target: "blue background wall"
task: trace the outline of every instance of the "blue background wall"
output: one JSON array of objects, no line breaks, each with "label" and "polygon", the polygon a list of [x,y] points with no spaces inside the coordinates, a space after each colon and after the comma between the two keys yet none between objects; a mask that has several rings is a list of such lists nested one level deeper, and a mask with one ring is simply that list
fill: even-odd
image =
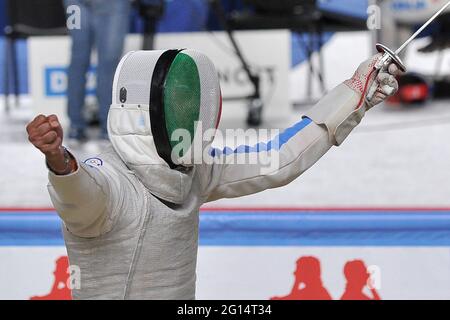
[{"label": "blue background wall", "polygon": [[[158,32],[200,31],[205,29],[212,30],[217,30],[219,27],[215,18],[209,11],[205,0],[166,0],[166,9],[165,14],[158,26]],[[366,14],[367,0],[320,0],[320,5],[324,8],[334,11],[347,13],[352,15],[364,17]],[[23,94],[28,92],[27,51],[26,41],[19,41],[17,45],[19,72],[19,92]],[[3,37],[0,37],[0,94],[4,94],[5,54],[5,42]],[[297,38],[293,36],[293,50],[292,54],[294,66],[304,60],[305,56],[300,47]],[[142,29],[142,21],[134,11],[130,20],[130,32],[140,32]],[[3,31],[6,23],[5,0],[0,0],[0,30]],[[226,8],[230,10],[235,9],[239,9],[243,5],[231,6],[230,1],[222,0]],[[329,38],[331,34],[326,36]]]}]

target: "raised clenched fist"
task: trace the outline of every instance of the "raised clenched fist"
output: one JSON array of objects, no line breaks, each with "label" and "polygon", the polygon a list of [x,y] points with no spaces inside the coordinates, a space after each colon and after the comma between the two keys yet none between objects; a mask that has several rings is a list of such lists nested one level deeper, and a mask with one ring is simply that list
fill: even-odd
[{"label": "raised clenched fist", "polygon": [[56,155],[61,154],[61,150],[63,138],[63,131],[61,126],[56,115],[45,116],[43,115],[39,115],[27,125],[28,138],[31,143],[38,149],[47,156],[51,157]]},{"label": "raised clenched fist", "polygon": [[28,124],[26,129],[28,134],[28,138],[31,143],[45,155],[48,166],[57,174],[67,174],[74,171],[76,168],[76,162],[72,156],[68,155],[64,148],[62,147],[63,135],[63,130],[56,115],[45,116],[43,115],[39,115]]}]

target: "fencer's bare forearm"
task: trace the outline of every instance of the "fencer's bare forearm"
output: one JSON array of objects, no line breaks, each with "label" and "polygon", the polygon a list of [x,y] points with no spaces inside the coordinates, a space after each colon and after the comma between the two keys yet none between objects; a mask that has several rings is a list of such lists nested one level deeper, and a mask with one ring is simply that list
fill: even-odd
[{"label": "fencer's bare forearm", "polygon": [[69,154],[69,160],[67,163],[64,148],[60,147],[56,152],[50,153],[46,155],[46,162],[48,166],[55,174],[62,175],[71,174],[77,170],[77,163],[73,155]]},{"label": "fencer's bare forearm", "polygon": [[64,151],[63,149],[59,149],[59,150],[51,154],[47,154],[46,157],[46,161],[49,166],[56,171],[61,171],[63,170],[65,166],[64,155]]}]

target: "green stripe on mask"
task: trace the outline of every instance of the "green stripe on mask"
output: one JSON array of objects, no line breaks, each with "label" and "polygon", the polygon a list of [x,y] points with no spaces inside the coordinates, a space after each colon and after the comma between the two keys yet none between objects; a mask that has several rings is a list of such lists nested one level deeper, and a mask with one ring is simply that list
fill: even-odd
[{"label": "green stripe on mask", "polygon": [[[191,145],[194,138],[195,128],[195,123],[199,120],[200,108],[200,79],[198,69],[194,60],[189,56],[180,52],[173,61],[166,78],[164,92],[164,107],[166,126],[172,148],[180,142],[178,141],[172,141],[171,137],[173,132],[178,129],[185,129],[190,133]],[[184,154],[179,155],[184,157]]]}]

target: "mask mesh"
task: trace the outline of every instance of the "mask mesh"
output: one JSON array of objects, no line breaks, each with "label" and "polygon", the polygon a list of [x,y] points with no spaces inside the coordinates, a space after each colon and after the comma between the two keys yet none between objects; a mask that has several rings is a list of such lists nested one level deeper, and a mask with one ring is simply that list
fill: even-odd
[{"label": "mask mesh", "polygon": [[[164,87],[164,107],[166,126],[168,133],[170,139],[174,131],[178,129],[184,129],[188,131],[191,139],[188,144],[190,145],[194,139],[195,129],[195,123],[199,120],[200,108],[200,79],[198,70],[195,61],[189,56],[183,53],[179,53],[172,64],[167,75]],[[172,138],[170,142],[173,148],[180,141],[172,141]],[[180,154],[182,157],[184,154]]]}]

